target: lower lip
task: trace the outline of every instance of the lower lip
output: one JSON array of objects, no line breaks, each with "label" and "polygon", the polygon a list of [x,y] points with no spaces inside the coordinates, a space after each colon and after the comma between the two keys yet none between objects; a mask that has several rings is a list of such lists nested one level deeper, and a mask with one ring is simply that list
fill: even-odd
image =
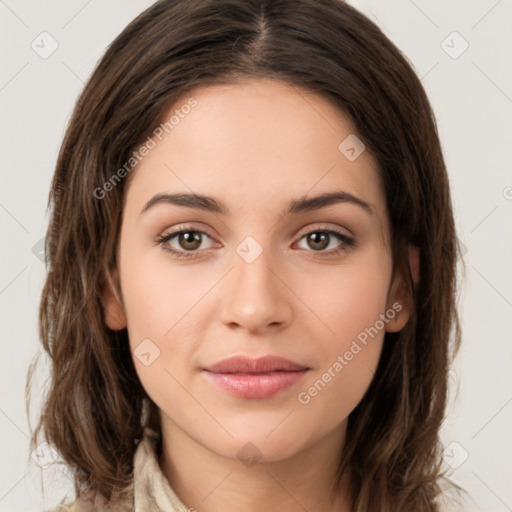
[{"label": "lower lip", "polygon": [[279,371],[260,374],[250,374],[234,373],[228,374],[214,373],[206,371],[206,375],[211,381],[230,394],[237,397],[259,399],[271,397],[292,386],[301,380],[308,370],[306,369],[299,371]]}]

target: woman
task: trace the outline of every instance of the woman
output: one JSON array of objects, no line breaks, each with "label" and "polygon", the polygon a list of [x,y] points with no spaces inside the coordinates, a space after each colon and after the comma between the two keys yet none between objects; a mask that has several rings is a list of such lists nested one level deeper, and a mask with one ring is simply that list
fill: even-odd
[{"label": "woman", "polygon": [[433,114],[422,85],[406,60],[375,24],[350,6],[337,0],[262,1],[228,0],[190,1],[159,1],[136,18],[111,44],[79,98],[61,149],[50,193],[51,218],[46,240],[48,274],[41,301],[40,328],[43,345],[53,362],[52,383],[31,445],[36,446],[41,432],[73,471],[77,500],[58,510],[239,510],[436,511],[443,482],[439,430],[445,414],[448,366],[460,342],[455,300],[456,241],[448,180]]}]

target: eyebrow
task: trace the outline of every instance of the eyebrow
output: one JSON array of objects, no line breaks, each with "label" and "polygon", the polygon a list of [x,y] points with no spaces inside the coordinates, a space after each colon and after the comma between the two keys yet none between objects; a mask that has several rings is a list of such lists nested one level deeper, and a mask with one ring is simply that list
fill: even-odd
[{"label": "eyebrow", "polygon": [[[356,205],[372,216],[376,208],[371,204],[350,193],[343,191],[335,191],[308,198],[305,196],[291,201],[283,213],[285,215],[302,213],[317,210],[334,204],[345,203]],[[231,215],[229,208],[222,202],[212,197],[193,193],[178,193],[174,194],[160,193],[153,197],[146,203],[141,212],[142,214],[159,204],[169,204],[198,209],[227,216]]]}]

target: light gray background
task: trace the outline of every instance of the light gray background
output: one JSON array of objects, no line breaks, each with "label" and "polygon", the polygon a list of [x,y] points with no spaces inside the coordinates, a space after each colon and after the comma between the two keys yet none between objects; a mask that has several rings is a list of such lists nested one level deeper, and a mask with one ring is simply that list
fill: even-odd
[{"label": "light gray background", "polygon": [[[452,393],[449,415],[443,427],[446,463],[452,466],[452,478],[470,492],[471,498],[463,509],[467,511],[503,512],[512,510],[512,453],[511,318],[512,301],[511,276],[512,140],[512,1],[504,0],[428,2],[424,0],[363,0],[350,2],[374,19],[407,56],[423,82],[435,110],[449,172],[466,273],[459,298],[463,330],[463,347],[451,373]],[[0,292],[2,351],[0,359],[0,429],[1,434],[0,511],[40,510],[53,504],[63,491],[72,492],[69,480],[60,476],[52,486],[46,477],[48,497],[43,501],[40,485],[40,474],[55,475],[54,465],[42,472],[34,463],[29,466],[28,438],[29,428],[25,412],[24,389],[27,367],[38,349],[37,312],[39,297],[45,274],[44,265],[37,256],[37,245],[45,233],[47,193],[62,137],[77,95],[106,47],[134,16],[151,4],[151,0],[109,1],[90,0],[42,1],[0,0],[1,48],[0,88],[2,185],[0,191],[0,220],[2,243],[0,274]],[[32,41],[49,51],[51,41],[39,35],[45,30],[59,43],[56,51],[45,60],[31,48]],[[44,364],[38,378],[42,389],[46,376]],[[464,46],[464,39],[470,47],[457,58],[453,58]]]}]

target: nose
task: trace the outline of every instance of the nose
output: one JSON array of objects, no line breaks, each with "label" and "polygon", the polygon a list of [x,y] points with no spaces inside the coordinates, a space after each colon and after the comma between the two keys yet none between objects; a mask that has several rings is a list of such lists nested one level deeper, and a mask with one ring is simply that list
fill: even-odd
[{"label": "nose", "polygon": [[257,259],[249,263],[236,254],[234,260],[234,267],[225,280],[221,308],[221,315],[223,323],[232,329],[243,329],[254,334],[263,334],[280,330],[289,325],[292,317],[292,306],[290,302],[293,296],[286,284],[286,280],[274,270],[269,251],[264,250]]}]

